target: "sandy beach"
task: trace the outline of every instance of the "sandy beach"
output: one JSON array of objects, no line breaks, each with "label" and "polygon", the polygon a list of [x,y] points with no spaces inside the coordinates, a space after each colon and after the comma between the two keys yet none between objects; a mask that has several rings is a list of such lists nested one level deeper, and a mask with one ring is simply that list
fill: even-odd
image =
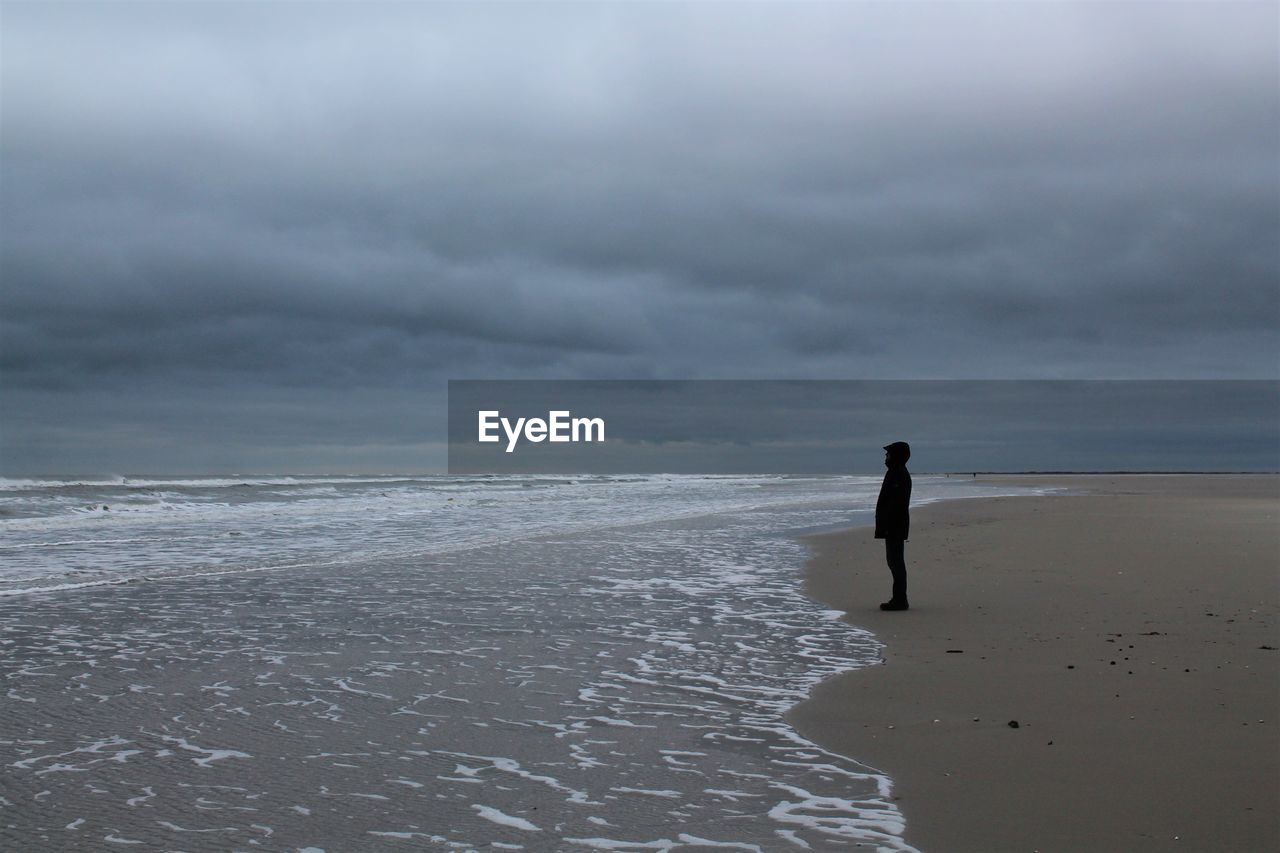
[{"label": "sandy beach", "polygon": [[1062,485],[1073,494],[955,501],[914,509],[907,552],[912,610],[885,614],[876,609],[890,588],[881,544],[864,528],[808,537],[814,553],[805,578],[811,594],[885,642],[885,664],[843,674],[824,683],[789,715],[802,734],[823,746],[855,757],[890,775],[909,841],[923,851],[1020,851],[1265,850],[1280,846],[1280,595],[1280,478],[1272,476],[1131,476],[1017,477],[1017,482]]}]

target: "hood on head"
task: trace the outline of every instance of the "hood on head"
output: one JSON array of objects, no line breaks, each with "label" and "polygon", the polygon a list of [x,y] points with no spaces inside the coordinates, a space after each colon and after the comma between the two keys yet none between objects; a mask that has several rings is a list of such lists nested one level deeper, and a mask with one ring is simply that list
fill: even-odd
[{"label": "hood on head", "polygon": [[905,464],[911,456],[909,443],[902,441],[898,441],[883,447],[888,452],[890,461],[899,464]]}]

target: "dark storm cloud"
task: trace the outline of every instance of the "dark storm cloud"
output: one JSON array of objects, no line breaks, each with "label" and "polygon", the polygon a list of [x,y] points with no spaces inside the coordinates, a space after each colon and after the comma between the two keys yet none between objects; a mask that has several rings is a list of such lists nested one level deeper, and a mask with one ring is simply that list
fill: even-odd
[{"label": "dark storm cloud", "polygon": [[[1272,3],[1170,4],[248,4],[8,4],[4,12],[0,179],[4,185],[0,373],[6,398],[27,392],[38,423],[52,394],[89,417],[89,391],[105,389],[146,409],[194,385],[213,402],[250,388],[294,389],[317,405],[346,389],[384,389],[388,411],[450,377],[1273,376],[1280,347],[1280,194],[1277,11]],[[5,457],[33,435],[9,423]],[[408,441],[398,426],[368,423],[366,433]]]}]

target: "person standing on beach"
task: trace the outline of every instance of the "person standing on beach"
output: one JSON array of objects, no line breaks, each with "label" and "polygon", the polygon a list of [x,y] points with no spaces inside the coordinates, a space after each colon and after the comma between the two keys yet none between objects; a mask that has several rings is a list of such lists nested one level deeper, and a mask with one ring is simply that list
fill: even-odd
[{"label": "person standing on beach", "polygon": [[912,483],[906,464],[910,457],[910,448],[907,442],[899,441],[883,447],[886,452],[884,463],[887,469],[878,499],[875,514],[875,538],[885,540],[887,563],[893,579],[891,599],[879,605],[881,610],[909,610],[905,558],[905,542],[908,538],[909,522],[909,505]]}]

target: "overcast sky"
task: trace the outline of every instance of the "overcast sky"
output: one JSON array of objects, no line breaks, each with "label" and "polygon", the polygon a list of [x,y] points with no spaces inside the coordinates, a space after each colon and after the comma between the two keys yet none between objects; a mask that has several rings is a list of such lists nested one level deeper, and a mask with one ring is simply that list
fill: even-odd
[{"label": "overcast sky", "polygon": [[1280,373],[1280,6],[1274,3],[631,3],[627,4],[5,3],[0,11],[0,474],[429,470],[441,465],[447,378],[1276,378]]}]

